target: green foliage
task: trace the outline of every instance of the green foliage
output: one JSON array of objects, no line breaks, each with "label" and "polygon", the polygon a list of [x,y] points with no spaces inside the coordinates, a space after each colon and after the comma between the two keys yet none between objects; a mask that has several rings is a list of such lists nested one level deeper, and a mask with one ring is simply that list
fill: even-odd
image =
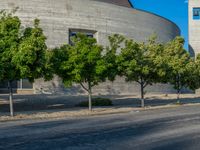
[{"label": "green foliage", "polygon": [[121,62],[119,68],[121,74],[125,76],[127,81],[135,81],[139,83],[144,83],[144,86],[157,82],[157,78],[156,78],[158,75],[156,64],[157,65],[155,60],[157,60],[157,56],[155,52],[152,50],[160,50],[161,48],[161,46],[159,45],[153,44],[149,42],[147,43],[139,43],[132,40],[126,40],[125,47],[126,48],[123,48],[121,53],[119,56],[118,61]]},{"label": "green foliage", "polygon": [[20,30],[21,24],[21,23],[20,19],[12,14],[9,14],[4,11],[1,12],[0,21],[0,60],[1,70],[0,68],[1,76],[1,80],[6,81],[10,81],[17,80],[21,78],[27,78],[31,81],[34,81],[34,79],[39,78],[44,76],[46,57],[46,53],[47,47],[45,43],[46,39],[41,28],[39,26],[39,21],[37,18],[34,22],[34,26],[33,28],[29,27],[24,29],[24,31]]},{"label": "green foliage", "polygon": [[61,77],[66,86],[70,85],[73,83],[81,83],[79,84],[87,83],[91,83],[91,87],[96,85],[100,82],[106,80],[102,77],[106,69],[104,61],[102,58],[102,55],[103,47],[97,44],[96,39],[85,36],[87,35],[82,34],[78,34],[77,36],[72,39],[73,43],[73,45],[65,45],[55,49],[53,52],[53,56],[52,60],[54,63],[55,73]]},{"label": "green foliage", "polygon": [[84,90],[88,92],[90,105],[89,106],[90,111],[91,109],[91,103],[92,87],[96,85],[100,82],[106,81],[105,80],[105,73],[107,68],[106,67],[105,62],[102,55],[103,50],[102,46],[98,45],[96,39],[89,37],[86,36],[88,35],[78,33],[76,36],[71,39],[73,44],[71,45],[65,45],[55,49],[53,52],[51,60],[53,64],[55,70],[54,72],[60,77],[61,77],[65,86],[70,86],[74,83],[77,83],[81,85]]},{"label": "green foliage", "polygon": [[169,42],[165,45],[164,51],[164,55],[163,59],[166,63],[166,68],[167,72],[165,80],[167,80],[170,84],[174,85],[174,87],[177,91],[177,93],[180,93],[180,90],[184,87],[188,87],[187,80],[188,77],[190,73],[188,72],[192,66],[189,66],[191,62],[190,61],[190,57],[188,52],[183,48],[184,44],[184,39],[180,37],[176,37],[175,39]]},{"label": "green foliage", "polygon": [[195,90],[199,88],[200,88],[200,77],[199,79],[200,75],[200,55],[198,55],[196,59],[191,58],[189,62],[186,66],[186,72],[185,79],[186,85],[184,85],[192,90]]},{"label": "green foliage", "polygon": [[105,63],[104,62],[102,58],[102,55],[103,47],[99,45],[97,45],[96,39],[92,38],[88,38],[87,36],[82,34],[78,34],[77,37],[73,38],[72,40],[74,44],[70,49],[69,53],[70,57],[69,60],[69,64],[73,66],[71,74],[75,77],[73,82],[82,83],[90,82],[92,87],[98,84],[99,82],[104,81],[104,78],[102,78],[103,74],[106,69]]},{"label": "green foliage", "polygon": [[[96,98],[92,99],[92,105],[95,106],[113,106],[112,101],[110,99],[102,98]],[[82,107],[87,107],[88,105],[88,101],[82,101],[84,102],[80,102],[77,106]]]},{"label": "green foliage", "polygon": [[8,82],[9,91],[10,113],[10,114],[13,118],[14,114],[13,107],[12,88],[12,81],[20,79],[20,72],[17,68],[15,63],[13,62],[13,58],[17,52],[20,41],[20,27],[21,23],[19,18],[15,16],[12,16],[12,14],[8,14],[4,11],[1,11],[0,14],[0,82],[5,81],[3,82]]},{"label": "green foliage", "polygon": [[144,90],[147,85],[152,85],[150,84],[156,83],[160,81],[162,76],[164,76],[165,72],[162,68],[163,64],[161,56],[159,55],[162,51],[163,49],[163,45],[161,44],[156,43],[156,39],[155,37],[151,37],[148,42],[144,43],[140,43],[135,41],[131,39],[127,39],[125,42],[125,47],[123,48],[122,49],[120,54],[117,59],[118,65],[119,63],[118,68],[120,75],[125,77],[127,82],[128,81],[134,81],[140,84],[141,88],[141,97],[143,100],[144,96]]},{"label": "green foliage", "polygon": [[121,48],[125,39],[122,35],[115,34],[111,36],[109,36],[109,46],[106,47],[106,51],[104,57],[103,57],[107,68],[105,73],[104,75],[109,79],[107,80],[114,81],[116,76],[119,74],[118,69],[117,70],[119,63],[118,65],[117,58],[119,56],[117,56],[119,52],[118,52]]},{"label": "green foliage", "polygon": [[45,72],[46,60],[46,51],[47,47],[45,43],[46,38],[43,34],[42,28],[39,28],[39,20],[35,20],[33,28],[27,28],[23,31],[19,28],[21,27],[21,23],[20,19],[12,14],[9,14],[2,10],[0,13],[0,81],[8,82],[10,94],[9,96],[10,100],[10,112],[12,117],[14,114],[13,108],[12,87],[12,81],[21,79],[22,78],[27,78],[33,82],[37,78],[43,77]]},{"label": "green foliage", "polygon": [[20,39],[19,37],[20,33],[20,27],[21,23],[18,17],[14,17],[10,14],[8,14],[3,11],[2,11],[0,15],[0,62],[1,68],[0,70],[1,74],[0,76],[1,80],[6,81],[10,81],[18,79],[20,79],[19,70],[18,71],[15,64],[13,61],[13,56],[15,55],[19,45]]},{"label": "green foliage", "polygon": [[69,49],[71,49],[71,46],[69,45],[64,45],[51,51],[48,53],[51,55],[49,61],[49,65],[50,63],[51,68],[53,68],[53,70],[54,74],[58,75],[63,81],[63,82],[67,88],[68,87],[72,85],[73,75],[71,75],[71,72],[73,68],[72,64],[70,65],[68,61],[69,61],[70,56],[69,55]]},{"label": "green foliage", "polygon": [[54,52],[53,54],[52,50],[46,50],[45,55],[45,61],[43,73],[43,76],[46,82],[47,81],[53,80],[51,79],[54,77],[55,71],[54,73],[55,69],[54,71],[54,65],[52,60]]},{"label": "green foliage", "polygon": [[35,79],[43,77],[45,77],[45,69],[46,55],[47,47],[45,43],[46,42],[46,38],[44,34],[43,35],[43,31],[39,26],[39,20],[37,19],[35,19],[33,28],[30,27],[26,28],[24,32],[22,38],[21,36],[19,47],[15,54],[13,58],[13,62],[16,64],[17,69],[21,70],[20,71],[21,78],[27,78],[31,81],[33,82],[34,80]]}]

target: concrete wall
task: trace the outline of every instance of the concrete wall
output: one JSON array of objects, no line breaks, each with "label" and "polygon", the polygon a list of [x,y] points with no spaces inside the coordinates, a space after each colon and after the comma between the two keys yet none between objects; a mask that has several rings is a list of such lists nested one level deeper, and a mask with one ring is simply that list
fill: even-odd
[{"label": "concrete wall", "polygon": [[129,0],[93,0],[95,1],[99,1],[113,4],[120,5],[118,6],[132,7],[132,5]]},{"label": "concrete wall", "polygon": [[189,6],[188,4],[189,8],[188,14],[189,16],[189,49],[192,56],[194,56],[200,53],[200,20],[193,20],[193,8],[196,7],[200,7],[200,1],[198,0],[189,0]]},{"label": "concrete wall", "polygon": [[[198,0],[189,0],[188,3],[188,12],[189,20],[188,25],[189,23],[189,51],[192,57],[196,57],[200,52],[200,20],[194,20],[193,17],[193,8],[197,8],[199,7],[200,9],[200,1]],[[197,89],[195,92],[196,94],[200,94],[200,89]]]},{"label": "concrete wall", "polygon": [[[157,34],[160,42],[166,42],[172,39],[176,36],[180,34],[180,30],[175,24],[170,21],[156,15],[142,11],[130,8],[124,7],[102,2],[91,0],[30,0],[32,1],[24,0],[0,0],[0,9],[6,9],[10,10],[16,7],[20,7],[19,8],[16,14],[21,18],[24,26],[31,25],[35,17],[41,20],[41,25],[47,37],[47,43],[50,48],[58,46],[69,41],[69,29],[83,29],[96,31],[96,37],[99,43],[105,45],[108,43],[107,36],[116,33],[118,33],[134,39],[138,41],[146,41],[153,32]],[[109,82],[102,84],[95,89],[93,93],[114,94],[129,94],[138,93],[138,88],[133,83],[129,84],[125,83],[123,79],[119,78],[115,83],[109,83]],[[64,89],[59,79],[55,78],[52,82],[43,83],[42,80],[37,80],[34,86],[36,92],[43,91],[49,93],[66,92],[70,94],[85,93],[79,86],[75,86],[70,89]],[[157,85],[157,86],[149,88],[149,91],[154,92],[164,92],[168,93],[173,91],[171,86],[165,85]]]}]

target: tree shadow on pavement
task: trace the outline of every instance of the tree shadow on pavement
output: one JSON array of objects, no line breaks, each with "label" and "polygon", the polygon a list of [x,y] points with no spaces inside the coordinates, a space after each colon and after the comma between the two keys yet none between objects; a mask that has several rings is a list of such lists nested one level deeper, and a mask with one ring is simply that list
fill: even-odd
[{"label": "tree shadow on pavement", "polygon": [[[43,95],[14,95],[14,110],[17,112],[31,111],[35,111],[42,112],[46,110],[51,110],[58,111],[63,110],[67,111],[68,109],[75,108],[78,110],[79,108],[75,107],[77,104],[83,101],[87,101],[87,96],[77,96],[57,95],[47,95],[41,94]],[[109,98],[113,101],[113,105],[112,108],[113,108],[140,107],[141,105],[140,99],[135,96],[112,96],[106,95],[108,96],[104,96],[100,95],[102,96],[94,96],[97,97]],[[167,98],[158,99],[160,98],[156,97],[150,96],[152,97],[148,97],[145,101],[145,107],[162,106],[172,104],[177,104],[177,99],[170,99],[166,97]],[[0,95],[0,113],[8,113],[9,111],[9,106],[8,95]],[[186,98],[182,98],[180,99],[178,104],[186,104],[191,103],[195,104],[196,103],[200,103],[200,99],[199,97],[195,98],[190,97]]]},{"label": "tree shadow on pavement", "polygon": [[[0,135],[0,146],[3,145],[2,150],[15,148],[16,149],[25,149],[29,147],[29,150],[36,149],[73,149],[71,148],[78,149],[97,150],[101,149],[118,150],[124,149],[145,150],[172,150],[185,149],[189,150],[189,147],[194,146],[194,137],[194,133],[187,134],[182,130],[176,133],[176,129],[183,128],[189,126],[189,122],[184,118],[191,118],[195,116],[189,115],[183,115],[181,116],[171,116],[163,118],[148,119],[134,122],[135,121],[125,122],[130,120],[128,119],[130,118],[118,117],[117,122],[112,123],[117,118],[95,118],[76,120],[70,120],[48,121],[40,123],[30,123],[30,124],[8,127],[4,128],[2,133],[4,133]],[[18,132],[12,135],[7,134],[10,132],[11,133],[16,131]],[[196,143],[199,141],[200,137],[195,139]],[[195,134],[200,134],[197,131]],[[2,130],[0,127],[0,132]],[[176,122],[172,121],[176,120]]]}]

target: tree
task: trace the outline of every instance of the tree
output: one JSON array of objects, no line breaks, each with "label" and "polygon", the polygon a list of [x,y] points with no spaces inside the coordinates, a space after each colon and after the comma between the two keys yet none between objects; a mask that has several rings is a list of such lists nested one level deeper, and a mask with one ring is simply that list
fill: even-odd
[{"label": "tree", "polygon": [[186,82],[185,87],[190,89],[194,91],[199,88],[200,88],[200,59],[199,54],[196,59],[196,61],[194,58],[190,58],[189,62],[186,65],[185,81]]},{"label": "tree", "polygon": [[8,83],[9,90],[10,110],[10,115],[13,116],[14,116],[13,104],[12,83],[15,79],[16,80],[20,79],[19,71],[16,67],[15,63],[12,60],[18,48],[20,41],[20,37],[19,39],[20,33],[20,27],[21,23],[19,18],[15,16],[13,18],[12,14],[8,14],[3,11],[0,14],[0,54],[1,74],[1,81],[7,81]]},{"label": "tree", "polygon": [[159,79],[165,74],[160,67],[162,63],[159,62],[160,58],[157,54],[161,52],[158,51],[162,51],[163,47],[162,44],[158,44],[156,43],[156,39],[155,37],[151,37],[148,42],[144,43],[140,43],[133,40],[127,39],[125,42],[125,46],[126,47],[122,48],[121,53],[118,57],[119,67],[118,65],[119,72],[121,76],[125,76],[127,82],[132,81],[133,81],[137,82],[140,86],[141,96],[141,107],[144,107],[144,96],[145,92],[144,91],[147,86],[160,81]]},{"label": "tree", "polygon": [[63,82],[66,87],[70,87],[72,85],[73,81],[73,75],[71,75],[71,72],[73,68],[73,66],[68,63],[70,57],[69,54],[70,45],[62,45],[62,46],[55,48],[47,53],[48,58],[47,60],[47,64],[50,66],[47,68],[50,68],[52,76],[53,74],[57,75],[61,78]]},{"label": "tree", "polygon": [[45,37],[41,28],[39,28],[39,21],[37,18],[34,22],[34,27],[32,28],[28,27],[21,31],[21,23],[20,19],[12,14],[9,14],[3,11],[0,15],[0,65],[1,67],[0,71],[1,73],[0,77],[1,81],[7,81],[9,89],[10,111],[10,115],[14,117],[13,100],[13,91],[12,82],[18,80],[22,78],[28,78],[32,83],[36,79],[41,77],[45,77],[46,54],[47,47],[45,43],[46,37]]},{"label": "tree", "polygon": [[42,29],[39,26],[39,22],[41,22],[37,19],[35,19],[34,22],[34,27],[29,27],[25,29],[21,38],[20,39],[19,47],[18,48],[13,57],[13,62],[15,63],[16,67],[20,72],[20,77],[23,78],[28,78],[30,82],[34,82],[35,79],[41,78],[45,78],[46,70],[45,65],[46,67],[46,59],[47,47],[45,41],[46,43],[46,38],[44,34]]},{"label": "tree", "polygon": [[123,41],[124,43],[125,38],[124,36],[117,34],[115,34],[108,37],[109,42],[109,46],[106,47],[106,50],[104,56],[103,54],[103,58],[105,62],[106,68],[105,77],[109,79],[107,80],[114,81],[117,75],[119,75],[118,66],[117,58],[120,50],[121,50],[121,49],[123,45]]},{"label": "tree", "polygon": [[167,65],[166,69],[167,69],[166,79],[168,83],[172,84],[177,91],[177,98],[178,100],[180,95],[182,87],[187,87],[187,77],[189,72],[188,71],[187,66],[190,61],[190,57],[188,52],[183,48],[184,44],[184,39],[181,37],[176,37],[175,39],[169,42],[165,45],[164,51],[164,55],[163,59],[164,59]]},{"label": "tree", "polygon": [[105,80],[105,76],[104,74],[106,70],[106,68],[104,60],[102,54],[103,50],[102,46],[98,45],[96,39],[89,37],[88,36],[84,34],[79,33],[74,37],[72,39],[72,45],[65,45],[55,49],[53,52],[54,53],[52,59],[54,63],[55,72],[58,76],[62,78],[63,82],[66,86],[72,85],[73,83],[77,83],[81,85],[81,86],[88,94],[89,105],[89,109],[91,112],[92,108],[92,87]]},{"label": "tree", "polygon": [[200,88],[200,55],[197,55],[196,59],[194,58],[190,58],[190,60],[186,65],[185,84],[186,82],[185,87],[186,87],[194,91]]}]

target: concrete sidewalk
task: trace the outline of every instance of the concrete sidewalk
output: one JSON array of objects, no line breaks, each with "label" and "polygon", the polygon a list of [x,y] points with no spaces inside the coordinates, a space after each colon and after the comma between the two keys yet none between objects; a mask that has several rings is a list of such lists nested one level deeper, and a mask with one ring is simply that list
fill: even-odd
[{"label": "concrete sidewalk", "polygon": [[32,119],[37,118],[41,119],[52,118],[75,117],[81,117],[95,115],[102,115],[120,113],[124,113],[134,111],[140,111],[152,109],[157,109],[166,108],[177,107],[181,105],[200,105],[200,98],[196,95],[182,95],[178,103],[177,102],[176,95],[147,95],[145,102],[146,107],[144,109],[140,108],[140,101],[139,97],[135,96],[96,96],[101,97],[110,98],[113,102],[113,107],[94,107],[93,112],[89,112],[87,108],[80,108],[74,106],[79,102],[87,100],[87,96],[82,96],[50,95],[14,95],[15,106],[14,104],[16,115],[13,119],[9,117],[9,104],[7,99],[6,101],[7,95],[0,95],[0,121],[14,120],[23,119]]}]

